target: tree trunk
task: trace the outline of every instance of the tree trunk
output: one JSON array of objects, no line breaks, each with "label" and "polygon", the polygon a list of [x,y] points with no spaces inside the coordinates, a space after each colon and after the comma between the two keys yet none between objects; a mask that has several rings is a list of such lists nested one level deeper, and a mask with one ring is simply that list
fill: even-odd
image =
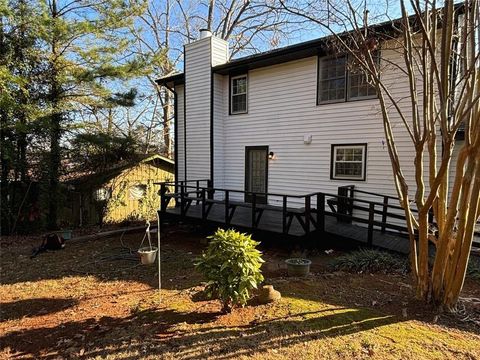
[{"label": "tree trunk", "polygon": [[58,211],[58,207],[60,198],[59,193],[59,174],[61,163],[61,152],[59,143],[61,134],[61,122],[62,116],[59,112],[51,115],[50,128],[50,155],[49,168],[48,191],[49,191],[48,198],[48,211],[47,228],[51,230],[57,229]]},{"label": "tree trunk", "polygon": [[[59,194],[59,175],[61,164],[61,149],[60,145],[61,131],[61,127],[63,115],[61,112],[60,100],[61,102],[61,87],[59,81],[59,71],[55,62],[57,58],[57,44],[56,39],[53,39],[51,47],[52,57],[50,80],[50,92],[49,96],[52,109],[52,113],[50,116],[50,147],[49,160],[48,183],[48,211],[47,228],[51,230],[57,229],[58,211],[60,197]],[[56,18],[58,14],[55,0],[52,0],[52,18]]]},{"label": "tree trunk", "polygon": [[[0,189],[1,215],[0,226],[1,234],[9,234],[11,229],[11,225],[12,221],[11,216],[11,207],[9,203],[9,186],[8,177],[10,170],[10,162],[8,158],[7,141],[7,136],[6,132],[5,125],[1,125],[0,128],[0,159],[1,173],[0,178],[1,180],[0,185]],[[7,116],[1,109],[1,118],[2,124],[7,124]]]}]

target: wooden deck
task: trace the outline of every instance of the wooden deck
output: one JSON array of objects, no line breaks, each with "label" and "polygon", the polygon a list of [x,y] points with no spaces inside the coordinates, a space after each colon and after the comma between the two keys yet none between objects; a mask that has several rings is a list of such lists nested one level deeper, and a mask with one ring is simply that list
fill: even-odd
[{"label": "wooden deck", "polygon": [[[359,224],[340,222],[333,216],[327,216],[325,220],[325,232],[329,235],[350,239],[367,245],[368,237],[368,228]],[[390,250],[402,253],[408,253],[409,249],[409,243],[408,239],[405,235],[388,232],[383,233],[379,230],[373,230],[373,246]],[[281,212],[266,210],[261,218],[257,228],[253,230],[257,230],[281,234],[282,224]],[[239,207],[236,211],[229,226],[235,228],[247,229],[252,230],[251,224],[251,209]],[[211,224],[219,226],[225,226],[224,217],[225,210],[223,204],[214,204],[206,221]],[[293,219],[289,234],[292,238],[301,238],[305,236],[304,230],[297,219]],[[202,220],[202,205],[191,205],[185,217],[187,219],[198,220]],[[167,214],[178,219],[182,218],[180,207],[167,208]],[[322,233],[313,231],[310,237],[318,237],[318,241],[321,241]]]},{"label": "wooden deck", "polygon": [[[174,218],[182,220],[190,220],[211,225],[236,228],[242,231],[254,233],[264,232],[292,239],[313,241],[319,245],[326,238],[342,241],[346,240],[403,253],[409,253],[409,243],[403,210],[398,204],[398,198],[357,190],[352,185],[339,187],[337,195],[319,192],[302,195],[291,195],[268,193],[251,193],[239,190],[211,188],[209,180],[194,180],[180,183],[161,183],[161,206],[159,211],[161,221],[167,218]],[[279,205],[262,204],[255,200],[261,198],[276,199]],[[252,197],[252,202],[239,201],[238,198],[247,194]],[[480,235],[476,233],[474,243],[480,242]],[[432,214],[431,225],[435,226]],[[169,207],[174,201],[177,206]],[[372,196],[379,201],[371,201]],[[207,185],[201,186],[204,181]],[[364,197],[369,195],[370,199]]]}]

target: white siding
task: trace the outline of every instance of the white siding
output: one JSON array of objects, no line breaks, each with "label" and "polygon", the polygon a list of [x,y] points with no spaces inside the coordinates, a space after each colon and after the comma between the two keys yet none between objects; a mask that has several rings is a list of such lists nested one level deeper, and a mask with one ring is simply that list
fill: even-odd
[{"label": "white siding", "polygon": [[185,153],[184,148],[185,144],[184,139],[184,86],[180,85],[175,87],[177,94],[177,128],[176,126],[177,132],[176,136],[177,140],[177,150],[176,159],[178,172],[176,180],[185,180]]},{"label": "white siding", "polygon": [[219,38],[213,36],[211,37],[212,55],[212,66],[215,66],[223,64],[227,62],[228,60],[229,49],[228,48],[228,42],[225,41]]},{"label": "white siding", "polygon": [[[214,98],[213,117],[214,125],[213,129],[214,149],[214,174],[213,176],[214,186],[218,188],[223,188],[224,184],[224,158],[223,160],[224,144],[223,113],[224,101],[223,84],[223,76],[214,73],[213,86],[213,94]],[[220,65],[228,61],[228,43],[225,41],[215,37],[212,37],[212,66]]]},{"label": "white siding", "polygon": [[206,38],[185,46],[185,85],[186,107],[186,140],[188,144],[186,154],[187,172],[186,176],[187,180],[202,179],[208,179],[210,176],[210,112],[211,58],[210,54],[211,46],[210,38]]},{"label": "white siding", "polygon": [[[384,132],[376,100],[365,100],[316,106],[317,56],[249,71],[248,114],[228,115],[228,100],[224,101],[223,111],[224,117],[224,135],[225,139],[224,160],[225,188],[244,190],[245,146],[266,145],[276,154],[277,160],[269,161],[268,192],[292,194],[305,194],[317,191],[336,193],[339,186],[353,184],[359,189],[387,195],[396,195],[391,173],[391,167],[386,145],[384,146]],[[330,180],[331,144],[367,143],[367,158],[366,181]],[[406,132],[399,123],[395,128],[396,143],[403,161],[408,161],[409,165],[404,167],[405,177],[413,179],[412,157]],[[390,89],[399,99],[408,93],[407,82],[398,80],[394,72],[384,75],[385,79],[391,83]],[[224,99],[228,99],[228,77],[224,76]],[[312,134],[312,144],[304,145],[303,139],[305,134]],[[280,199],[271,198],[270,203],[279,204]],[[391,111],[394,121],[399,121]]]},{"label": "white siding", "polygon": [[[276,160],[269,161],[268,192],[299,195],[317,192],[336,194],[339,186],[354,184],[357,189],[385,195],[397,196],[394,185],[379,107],[376,99],[321,105],[316,105],[317,87],[317,57],[311,57],[286,63],[252,70],[248,74],[248,114],[229,115],[229,77],[214,73],[214,134],[214,186],[237,190],[244,190],[245,169],[245,146],[267,145],[276,155]],[[187,153],[187,179],[206,179],[210,177],[210,84],[211,76],[210,61],[215,64],[225,62],[228,56],[225,42],[205,39],[186,47]],[[331,145],[352,143],[367,143],[366,181],[330,180]],[[396,145],[400,155],[404,175],[410,185],[410,195],[414,196],[414,169],[412,162],[414,153],[407,132],[393,108],[391,114]],[[409,94],[407,78],[398,76],[398,71],[388,69],[382,75],[390,90],[408,117],[409,105],[406,101]],[[403,62],[401,56],[392,50],[384,50],[381,56],[392,62]],[[274,205],[281,205],[281,198],[270,197],[269,202]],[[304,135],[312,135],[312,144],[303,144]],[[360,197],[380,202],[382,198],[365,195]],[[232,193],[231,198],[243,199],[243,195]],[[182,156],[179,157],[179,179],[182,173],[181,166]],[[301,205],[293,200],[288,205]],[[179,145],[179,155],[184,149]],[[180,135],[178,142],[184,141]],[[428,164],[425,160],[426,173]],[[316,206],[314,198],[312,205]]]},{"label": "white siding", "polygon": [[224,95],[223,82],[223,76],[214,73],[214,145],[214,186],[218,188],[223,188],[224,186],[224,145],[224,130],[223,115],[224,103],[229,101]]},{"label": "white siding", "polygon": [[211,66],[221,64],[227,61],[228,51],[228,44],[223,40],[213,37],[209,37],[192,43],[185,46],[185,85],[186,107],[186,121],[185,119],[187,148],[186,155],[187,172],[186,176],[187,180],[206,179],[210,179],[210,158],[211,94]]}]

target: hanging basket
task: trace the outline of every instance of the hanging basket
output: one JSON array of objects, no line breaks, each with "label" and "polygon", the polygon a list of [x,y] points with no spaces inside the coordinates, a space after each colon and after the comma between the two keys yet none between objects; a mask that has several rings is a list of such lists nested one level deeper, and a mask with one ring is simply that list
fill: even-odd
[{"label": "hanging basket", "polygon": [[137,251],[140,257],[141,264],[146,265],[152,264],[155,262],[158,249],[156,248],[158,247],[144,247],[142,248],[141,248]]}]

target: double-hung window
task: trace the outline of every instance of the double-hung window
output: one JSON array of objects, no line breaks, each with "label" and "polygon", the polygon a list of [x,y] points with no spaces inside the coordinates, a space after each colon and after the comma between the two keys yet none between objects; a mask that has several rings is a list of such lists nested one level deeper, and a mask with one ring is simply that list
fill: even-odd
[{"label": "double-hung window", "polygon": [[319,85],[319,102],[322,103],[342,101],[345,101],[346,79],[346,56],[341,57],[325,58],[320,60],[321,64],[320,68]]},{"label": "double-hung window", "polygon": [[[318,91],[318,104],[349,101],[355,100],[376,98],[376,93],[375,88],[367,81],[367,77],[363,71],[354,69],[353,66],[348,66],[349,57],[345,56],[339,56],[335,57],[327,57],[319,58]],[[379,52],[374,55],[377,62],[379,64]]]},{"label": "double-hung window", "polygon": [[366,156],[367,144],[346,144],[344,145],[332,145],[331,174],[331,179],[350,180],[365,180],[366,168]]},{"label": "double-hung window", "polygon": [[230,83],[230,114],[238,114],[247,113],[248,109],[248,98],[247,94],[248,88],[248,79],[247,75],[239,75],[231,78]]}]

